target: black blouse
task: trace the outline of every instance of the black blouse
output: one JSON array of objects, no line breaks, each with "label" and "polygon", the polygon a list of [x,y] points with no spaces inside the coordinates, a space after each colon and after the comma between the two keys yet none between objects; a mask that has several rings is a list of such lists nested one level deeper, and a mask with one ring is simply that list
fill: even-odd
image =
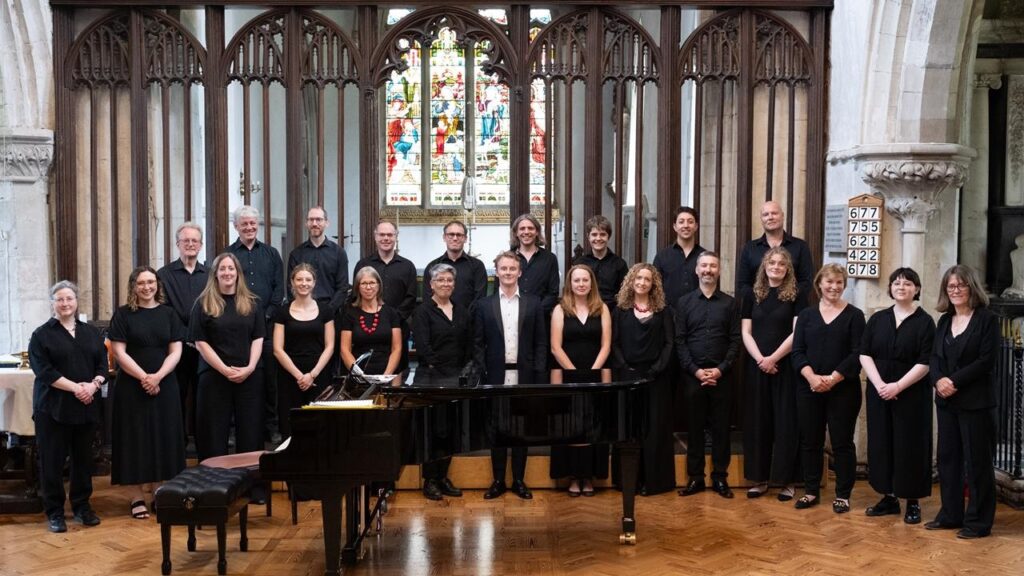
[{"label": "black blouse", "polygon": [[[340,331],[348,331],[352,333],[352,354],[356,358],[365,353],[372,350],[373,354],[362,368],[365,373],[372,374],[382,374],[386,369],[391,350],[393,329],[401,329],[402,325],[401,317],[396,309],[384,303],[378,313],[368,313],[357,307],[345,305],[340,312]],[[375,316],[378,323],[374,329]]]},{"label": "black blouse", "polygon": [[275,324],[284,325],[284,352],[293,359],[298,357],[318,359],[324,353],[325,341],[325,325],[334,320],[330,302],[317,301],[318,315],[311,320],[297,320],[290,312],[291,302],[284,304],[278,309],[273,320]]},{"label": "black blouse", "polygon": [[862,338],[861,355],[871,357],[883,381],[888,383],[898,381],[917,364],[928,365],[930,360],[935,332],[935,324],[930,315],[919,307],[897,327],[895,317],[894,308],[890,307],[874,314],[868,321]]},{"label": "black blouse", "polygon": [[668,307],[643,320],[637,318],[632,309],[625,310],[617,307],[612,312],[613,329],[612,342],[612,359],[615,366],[649,370],[655,374],[662,373],[673,359],[674,336],[675,332],[672,311]]},{"label": "black blouse", "polygon": [[843,375],[845,380],[858,379],[861,366],[859,360],[860,350],[865,324],[863,312],[852,304],[848,304],[831,323],[825,323],[817,306],[806,308],[799,314],[795,328],[792,355],[793,369],[798,376],[803,367],[810,365],[815,374],[826,375],[836,371]]},{"label": "black blouse", "polygon": [[[249,364],[252,341],[265,337],[266,329],[264,318],[260,316],[258,307],[254,305],[251,313],[247,316],[240,316],[236,310],[234,295],[222,295],[225,302],[223,313],[215,318],[205,313],[200,302],[193,309],[189,324],[191,341],[197,342],[204,341],[210,346],[226,366],[244,367]],[[203,360],[198,371],[203,373],[211,367]]]},{"label": "black blouse", "polygon": [[453,311],[451,321],[431,298],[427,298],[416,310],[413,317],[413,336],[421,366],[427,366],[444,375],[458,375],[473,356],[473,336],[472,319],[467,308],[453,302]]},{"label": "black blouse", "polygon": [[74,382],[88,382],[99,376],[106,378],[108,371],[107,353],[101,332],[91,325],[76,320],[75,337],[64,329],[56,318],[52,318],[33,332],[29,345],[30,364],[35,376],[33,391],[33,414],[47,414],[56,421],[67,424],[99,423],[99,402],[86,405],[77,399],[72,392],[55,388],[51,385],[62,377]]},{"label": "black blouse", "polygon": [[742,298],[741,311],[741,319],[751,319],[751,333],[761,355],[770,355],[778,348],[793,331],[794,319],[807,305],[806,295],[801,292],[797,294],[795,301],[781,301],[778,297],[778,288],[770,288],[766,298],[761,302],[757,304],[752,288],[747,288]]}]

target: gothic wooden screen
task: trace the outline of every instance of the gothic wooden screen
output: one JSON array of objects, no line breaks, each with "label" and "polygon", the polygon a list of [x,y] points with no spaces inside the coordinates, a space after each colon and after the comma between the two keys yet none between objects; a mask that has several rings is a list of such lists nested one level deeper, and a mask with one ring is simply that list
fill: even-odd
[{"label": "gothic wooden screen", "polygon": [[[334,233],[367,249],[383,205],[387,164],[385,86],[411,46],[430,46],[442,31],[478,59],[479,74],[493,79],[507,109],[507,205],[490,211],[507,220],[532,208],[556,237],[563,264],[583,242],[582,224],[588,216],[603,212],[615,225],[613,248],[630,261],[644,260],[672,238],[670,215],[675,206],[691,202],[702,211],[702,244],[725,252],[726,288],[731,289],[731,262],[740,245],[760,230],[754,208],[770,197],[786,207],[789,228],[808,239],[817,259],[821,255],[826,55],[830,0],[778,0],[790,11],[761,11],[723,0],[640,5],[618,3],[507,5],[499,17],[470,5],[419,6],[389,24],[390,7],[346,1],[300,2],[267,9],[148,0],[97,11],[95,1],[54,0],[57,156],[55,161],[56,275],[83,283],[85,309],[94,317],[105,318],[124,297],[122,283],[135,263],[161,264],[174,258],[173,229],[187,218],[205,225],[207,258],[225,247],[232,235],[228,207],[251,202],[265,214],[264,239],[286,251],[302,239],[305,210],[316,203],[326,205]],[[388,208],[388,214],[414,222],[407,214],[448,216],[427,203],[414,209]],[[551,18],[538,20],[531,11],[546,8]],[[654,213],[658,217],[648,231],[643,225]],[[694,4],[722,10],[695,10]]]}]

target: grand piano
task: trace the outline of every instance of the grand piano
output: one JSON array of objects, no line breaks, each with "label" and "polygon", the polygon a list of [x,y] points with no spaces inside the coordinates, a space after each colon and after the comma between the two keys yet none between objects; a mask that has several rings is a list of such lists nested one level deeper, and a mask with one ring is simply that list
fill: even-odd
[{"label": "grand piano", "polygon": [[[379,533],[381,518],[387,507],[386,490],[370,491],[370,485],[398,481],[403,466],[493,447],[541,446],[590,443],[610,443],[618,446],[622,503],[620,544],[636,544],[634,504],[639,461],[639,444],[645,425],[648,379],[642,374],[626,370],[570,371],[554,370],[540,374],[508,370],[504,385],[482,385],[478,375],[469,370],[458,376],[442,376],[421,368],[412,376],[401,374],[388,383],[365,386],[365,392],[355,382],[341,381],[319,396],[326,401],[291,411],[292,437],[285,448],[264,454],[259,461],[262,478],[287,482],[298,491],[321,501],[325,554],[325,576],[341,574],[341,561],[352,564],[360,558],[362,540],[374,525]],[[364,398],[364,403],[331,401],[355,395]],[[345,538],[342,546],[343,502]]]}]

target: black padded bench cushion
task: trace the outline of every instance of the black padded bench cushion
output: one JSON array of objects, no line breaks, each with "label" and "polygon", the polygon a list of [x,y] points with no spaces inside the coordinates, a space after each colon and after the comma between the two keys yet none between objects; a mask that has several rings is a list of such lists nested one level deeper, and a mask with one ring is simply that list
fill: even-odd
[{"label": "black padded bench cushion", "polygon": [[250,473],[242,469],[234,469],[212,468],[200,465],[183,471],[173,479],[164,483],[156,492],[155,497],[157,511],[174,509],[211,508],[227,508],[239,498],[248,493],[252,482]]}]

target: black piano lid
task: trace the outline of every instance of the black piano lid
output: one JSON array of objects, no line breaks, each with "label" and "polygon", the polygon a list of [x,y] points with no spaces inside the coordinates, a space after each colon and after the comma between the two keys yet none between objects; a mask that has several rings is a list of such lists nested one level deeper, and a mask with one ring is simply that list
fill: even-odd
[{"label": "black piano lid", "polygon": [[380,387],[378,391],[382,396],[465,398],[485,398],[503,396],[557,396],[572,394],[631,389],[652,382],[647,374],[625,369],[581,370],[567,370],[557,369],[543,372],[507,370],[504,381],[510,384],[483,384],[478,374],[471,375],[471,381],[467,384],[464,378],[460,381],[460,376],[446,376],[421,367],[410,377],[395,380],[393,384]]}]

